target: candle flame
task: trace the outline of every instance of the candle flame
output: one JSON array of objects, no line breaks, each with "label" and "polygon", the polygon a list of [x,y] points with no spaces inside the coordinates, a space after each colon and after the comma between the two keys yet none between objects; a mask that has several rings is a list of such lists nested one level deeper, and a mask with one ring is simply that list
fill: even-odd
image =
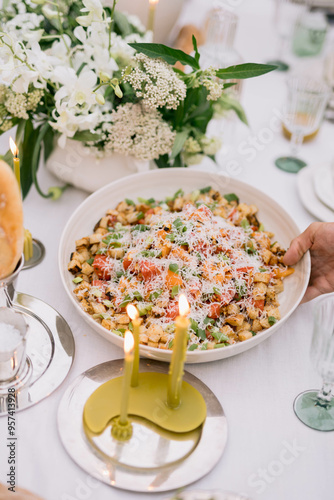
[{"label": "candle flame", "polygon": [[179,311],[181,316],[186,316],[188,315],[190,311],[190,307],[187,299],[185,295],[183,294],[181,294],[179,298]]},{"label": "candle flame", "polygon": [[159,1],[160,0],[149,0],[149,4],[152,5],[157,5]]},{"label": "candle flame", "polygon": [[17,146],[12,138],[12,137],[9,138],[10,148],[12,153],[14,157],[17,157],[19,153],[18,147]]},{"label": "candle flame", "polygon": [[134,305],[130,304],[126,306],[126,309],[127,313],[131,320],[134,320],[138,318],[139,316],[138,310],[137,309]]},{"label": "candle flame", "polygon": [[125,354],[128,354],[134,347],[134,338],[131,332],[132,331],[127,330],[125,333],[124,340],[124,350]]}]

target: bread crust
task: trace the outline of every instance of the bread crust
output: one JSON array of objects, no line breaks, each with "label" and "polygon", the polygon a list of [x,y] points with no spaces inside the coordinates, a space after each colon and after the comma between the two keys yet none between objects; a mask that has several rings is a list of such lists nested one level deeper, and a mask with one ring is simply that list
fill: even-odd
[{"label": "bread crust", "polygon": [[23,223],[23,214],[22,199],[20,190],[14,174],[8,164],[0,159],[0,279],[9,275],[14,271],[23,251],[24,236]]}]

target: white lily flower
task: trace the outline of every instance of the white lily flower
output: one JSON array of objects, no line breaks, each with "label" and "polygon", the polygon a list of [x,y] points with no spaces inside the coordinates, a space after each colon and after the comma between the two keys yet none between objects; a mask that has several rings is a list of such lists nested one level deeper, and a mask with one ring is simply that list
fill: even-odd
[{"label": "white lily flower", "polygon": [[54,71],[54,76],[53,74],[54,81],[61,83],[62,85],[55,95],[55,100],[60,101],[67,100],[69,108],[78,106],[86,109],[95,104],[95,95],[92,93],[97,82],[97,75],[92,71],[83,70],[78,77],[72,68],[58,66]]},{"label": "white lily flower", "polygon": [[80,25],[86,27],[90,26],[93,21],[103,21],[103,8],[100,0],[83,0],[84,8],[80,12],[88,12],[88,15],[82,16],[77,17],[76,20]]}]

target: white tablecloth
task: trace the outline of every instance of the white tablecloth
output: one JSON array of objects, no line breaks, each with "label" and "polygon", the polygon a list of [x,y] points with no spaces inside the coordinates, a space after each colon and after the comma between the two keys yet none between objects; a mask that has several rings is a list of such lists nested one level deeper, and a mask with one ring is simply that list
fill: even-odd
[{"label": "white tablecloth", "polygon": [[[308,359],[312,330],[312,304],[301,305],[280,331],[257,347],[239,356],[210,364],[188,365],[187,369],[206,383],[219,399],[227,416],[229,429],[227,446],[221,459],[213,471],[188,489],[220,489],[246,493],[251,499],[288,500],[328,500],[333,499],[334,433],[320,433],[307,428],[295,417],[292,404],[295,396],[303,390],[319,388],[321,381]],[[76,354],[73,367],[65,382],[49,397],[34,407],[17,414],[18,484],[35,492],[47,500],[115,499],[126,500],[137,498],[165,498],[166,494],[141,495],[118,490],[93,480],[72,461],[62,446],[57,431],[56,416],[59,403],[66,387],[83,371],[105,361],[122,357],[122,351],[100,337],[89,328],[73,309],[62,288],[57,266],[57,250],[62,229],[73,211],[88,195],[71,187],[58,202],[41,199],[33,188],[24,203],[25,213],[25,226],[46,245],[46,259],[37,268],[20,273],[18,290],[41,298],[52,305],[66,318],[74,334],[76,345]],[[244,87],[243,101],[251,124],[251,130],[241,129],[240,137],[251,136],[253,152],[245,153],[245,143],[237,155],[238,169],[233,170],[225,164],[222,169],[265,191],[288,210],[302,230],[314,220],[302,206],[296,188],[296,177],[277,170],[272,162],[277,156],[288,153],[288,143],[282,137],[273,118],[284,97],[284,81],[287,75],[276,72],[260,78],[247,81]],[[245,61],[262,62],[273,56],[276,50],[271,17],[273,4],[267,0],[225,0],[226,4],[235,9],[241,15],[236,44]],[[301,154],[311,164],[319,164],[333,160],[333,125],[324,123],[316,140],[304,146]],[[4,482],[7,470],[5,441],[7,418],[0,418],[0,481]],[[189,2],[185,15],[189,20],[195,12],[198,20],[209,2]],[[58,183],[42,167],[39,180],[45,188]],[[0,141],[1,153],[7,151],[8,137],[7,133]]]}]

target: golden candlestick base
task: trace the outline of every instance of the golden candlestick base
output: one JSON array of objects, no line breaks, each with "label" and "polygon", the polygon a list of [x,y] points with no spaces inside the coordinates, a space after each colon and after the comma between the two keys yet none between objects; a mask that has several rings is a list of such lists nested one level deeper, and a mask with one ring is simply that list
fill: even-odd
[{"label": "golden candlestick base", "polygon": [[121,424],[119,418],[114,419],[112,423],[111,436],[120,441],[125,441],[129,440],[132,436],[133,432],[133,427],[130,421],[128,420],[125,424]]}]

